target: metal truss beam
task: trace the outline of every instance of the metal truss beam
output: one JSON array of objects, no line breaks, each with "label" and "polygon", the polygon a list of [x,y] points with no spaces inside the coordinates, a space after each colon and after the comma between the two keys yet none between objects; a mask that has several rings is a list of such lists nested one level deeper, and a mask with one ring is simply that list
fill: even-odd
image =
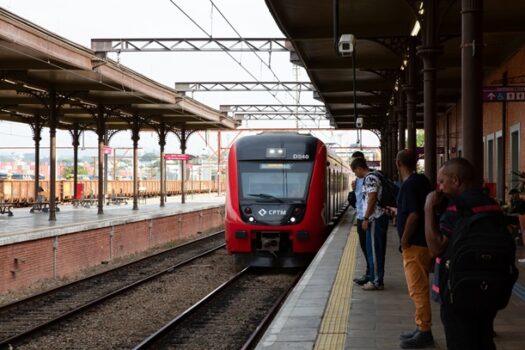
[{"label": "metal truss beam", "polygon": [[311,120],[316,121],[321,120],[325,120],[330,119],[328,115],[324,113],[298,113],[298,114],[291,112],[283,112],[281,113],[238,113],[234,114],[234,118],[238,121],[247,120],[303,120]]},{"label": "metal truss beam", "polygon": [[324,105],[281,105],[277,104],[269,105],[259,104],[261,105],[220,105],[220,112],[227,112],[235,114],[242,113],[277,113],[308,114],[312,113],[326,115],[326,109]]},{"label": "metal truss beam", "polygon": [[315,91],[313,84],[309,82],[176,82],[174,88],[180,92],[204,92],[227,91],[268,91],[270,92],[285,91],[293,92],[298,91]]},{"label": "metal truss beam", "polygon": [[119,53],[126,52],[220,52],[224,51],[231,52],[290,52],[292,47],[286,39],[282,38],[115,38],[91,39],[91,47],[95,52],[102,53],[115,52]]}]

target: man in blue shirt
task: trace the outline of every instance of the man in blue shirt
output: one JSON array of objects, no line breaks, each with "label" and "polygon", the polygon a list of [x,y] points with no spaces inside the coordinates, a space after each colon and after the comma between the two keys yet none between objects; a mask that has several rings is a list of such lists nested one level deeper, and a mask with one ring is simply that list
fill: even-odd
[{"label": "man in blue shirt", "polygon": [[362,286],[363,290],[371,291],[384,289],[384,285],[383,281],[385,272],[384,268],[385,264],[386,246],[387,241],[386,236],[389,219],[385,208],[378,206],[382,197],[382,190],[381,181],[378,174],[370,171],[364,158],[354,158],[351,163],[351,168],[358,178],[363,178],[363,198],[363,214],[362,229],[366,231],[366,243],[367,261],[369,265],[368,282]]},{"label": "man in blue shirt", "polygon": [[[353,279],[355,283],[361,286],[368,282],[369,266],[367,258],[366,243],[366,231],[362,229],[363,217],[364,219],[363,202],[364,198],[363,187],[364,178],[356,178],[355,183],[355,187],[354,191],[356,196],[356,217],[357,231],[359,239],[359,243],[362,251],[365,258],[366,264],[366,271],[364,275],[360,277]],[[357,151],[352,154],[352,159],[360,158],[364,159],[364,155],[361,151]]]}]

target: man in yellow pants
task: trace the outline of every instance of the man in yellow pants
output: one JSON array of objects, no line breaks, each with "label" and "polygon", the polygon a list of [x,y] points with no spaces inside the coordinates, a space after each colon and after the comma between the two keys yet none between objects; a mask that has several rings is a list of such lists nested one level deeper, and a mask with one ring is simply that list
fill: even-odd
[{"label": "man in yellow pants", "polygon": [[397,229],[400,239],[404,270],[410,296],[415,306],[415,322],[417,326],[416,330],[402,333],[400,337],[401,343],[401,348],[424,348],[433,345],[434,341],[431,330],[431,310],[429,292],[429,273],[431,258],[425,237],[424,224],[424,207],[427,194],[432,190],[429,180],[422,174],[416,174],[416,164],[417,160],[415,154],[409,150],[402,150],[397,154],[396,161],[402,183],[397,201]]}]

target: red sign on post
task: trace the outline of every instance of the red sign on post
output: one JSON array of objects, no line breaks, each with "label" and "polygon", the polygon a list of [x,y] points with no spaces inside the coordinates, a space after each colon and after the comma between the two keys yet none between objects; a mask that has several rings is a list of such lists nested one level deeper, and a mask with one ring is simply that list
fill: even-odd
[{"label": "red sign on post", "polygon": [[112,152],[112,148],[108,146],[103,146],[102,151],[103,149],[103,154],[111,154]]},{"label": "red sign on post", "polygon": [[165,154],[164,157],[165,160],[188,160],[190,159],[190,155],[188,154]]}]

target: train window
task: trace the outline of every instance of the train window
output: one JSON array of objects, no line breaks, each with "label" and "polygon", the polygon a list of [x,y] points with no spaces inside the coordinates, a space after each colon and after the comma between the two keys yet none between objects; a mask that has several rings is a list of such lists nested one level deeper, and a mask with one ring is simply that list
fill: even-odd
[{"label": "train window", "polygon": [[291,162],[287,163],[251,162],[239,162],[240,198],[244,200],[254,200],[254,198],[270,201],[273,199],[286,200],[305,200],[307,195],[307,191],[310,180],[312,166],[312,162]]}]

